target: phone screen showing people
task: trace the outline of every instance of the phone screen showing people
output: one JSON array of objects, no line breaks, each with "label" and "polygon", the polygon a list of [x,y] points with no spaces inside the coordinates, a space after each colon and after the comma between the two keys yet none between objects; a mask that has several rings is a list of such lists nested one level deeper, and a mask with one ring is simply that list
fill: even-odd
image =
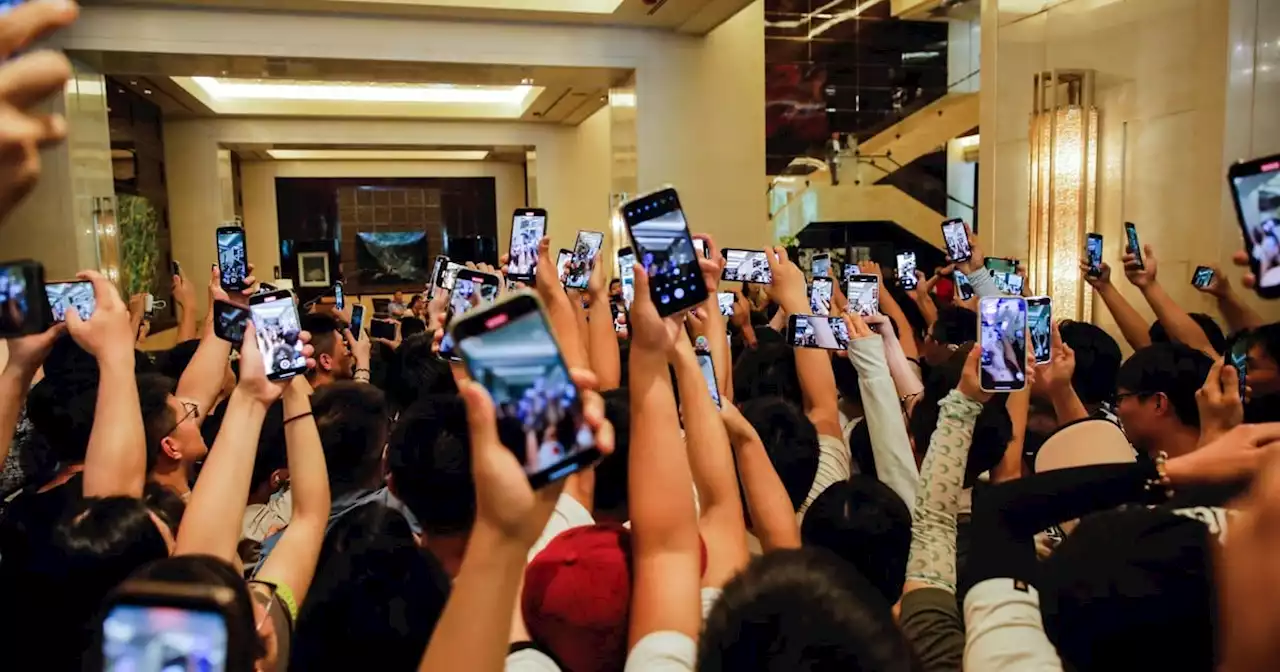
[{"label": "phone screen showing people", "polygon": [[1095,234],[1089,234],[1086,241],[1086,261],[1089,275],[1095,277],[1099,276],[1102,272],[1103,254],[1103,239],[1101,235]]},{"label": "phone screen showing people", "polygon": [[964,262],[972,258],[972,249],[969,242],[967,227],[962,219],[950,219],[942,223],[942,230],[950,262]]},{"label": "phone screen showing people", "polygon": [[250,308],[259,349],[263,356],[267,379],[279,380],[305,373],[307,364],[301,334],[300,320],[295,301],[288,289],[275,292],[255,295],[251,300]]},{"label": "phone screen showing people", "polygon": [[718,292],[717,297],[720,313],[725,317],[732,317],[735,313],[736,296],[730,292]]},{"label": "phone screen showing people", "polygon": [[865,274],[856,274],[846,284],[846,295],[851,310],[861,316],[867,316],[879,314],[879,280],[875,275]]},{"label": "phone screen showing people", "polygon": [[995,257],[986,257],[984,260],[984,266],[993,273],[1015,273],[1017,266],[1017,261],[1012,259]]},{"label": "phone screen showing people", "polygon": [[628,336],[628,321],[627,308],[621,300],[614,298],[610,303],[612,317],[614,326],[615,334],[620,337],[624,337]]},{"label": "phone screen showing people", "polygon": [[811,273],[813,278],[830,278],[830,256],[827,254],[818,254],[813,257],[811,268]]},{"label": "phone screen showing people", "polygon": [[1052,354],[1051,350],[1052,320],[1051,300],[1047,297],[1037,297],[1027,299],[1028,323],[1031,334],[1033,352],[1037,363],[1044,363],[1050,361]]},{"label": "phone screen showing people", "polygon": [[88,281],[73,281],[67,282],[49,283],[45,285],[46,294],[52,311],[53,321],[58,322],[64,322],[69,308],[74,307],[81,320],[88,320],[92,315],[96,307],[96,302],[92,283]]},{"label": "phone screen showing people", "polygon": [[[20,262],[0,266],[0,337],[10,337],[41,332],[48,326],[44,324],[42,306],[37,302],[41,300],[39,287],[42,283],[43,271],[41,265],[31,262]],[[30,298],[34,292],[35,299]]]},{"label": "phone screen showing people", "polygon": [[572,289],[585,289],[588,285],[589,280],[595,260],[603,244],[604,236],[602,232],[586,231],[579,231],[567,269],[564,287]]},{"label": "phone screen showing people", "polygon": [[636,259],[634,254],[629,247],[619,252],[618,260],[619,270],[620,289],[623,299],[625,307],[629,310],[635,298],[635,286],[634,267]]},{"label": "phone screen showing people", "polygon": [[247,321],[250,316],[250,310],[221,300],[215,300],[213,305],[215,334],[218,338],[239,346],[243,341]]},{"label": "phone screen showing people", "polygon": [[1256,277],[1256,291],[1265,298],[1280,298],[1280,156],[1270,156],[1231,166],[1228,177],[1233,193],[1236,210],[1251,268]]},{"label": "phone screen showing people", "polygon": [[708,297],[708,290],[701,271],[684,212],[674,189],[665,189],[650,195],[639,198],[622,206],[623,216],[631,235],[635,251],[649,278],[650,294],[659,315],[666,316],[703,302]]},{"label": "phone screen showing people", "polygon": [[817,315],[792,315],[788,317],[787,342],[794,347],[815,348],[830,350],[847,350],[850,339],[849,332],[843,318]]},{"label": "phone screen showing people", "polygon": [[1193,273],[1192,285],[1200,289],[1206,289],[1211,285],[1215,277],[1215,273],[1212,268],[1205,266],[1198,266]]},{"label": "phone screen showing people", "polygon": [[833,287],[833,282],[830,278],[822,277],[815,277],[810,287],[810,299],[812,312],[817,315],[830,315],[832,301]]},{"label": "phone screen showing people", "polygon": [[1247,390],[1247,363],[1250,339],[1242,337],[1236,337],[1228,350],[1225,363],[1235,368],[1238,377],[1240,398],[1244,400]]},{"label": "phone screen showing people", "polygon": [[1142,250],[1135,224],[1126,222],[1125,226],[1127,250],[1135,256],[1135,261],[1139,269],[1144,269],[1145,267]]},{"label": "phone screen showing people", "polygon": [[237,227],[220,227],[217,232],[217,240],[220,280],[222,286],[229,290],[241,290],[246,288],[245,281],[248,275],[246,246],[244,231]]},{"label": "phone screen showing people", "polygon": [[918,280],[916,276],[916,271],[917,267],[916,256],[914,252],[908,251],[897,254],[897,269],[899,281],[903,289],[910,290],[915,289],[918,284]]},{"label": "phone screen showing people", "polygon": [[733,249],[726,249],[722,251],[726,262],[722,275],[722,280],[758,284],[772,284],[772,277],[765,251]]},{"label": "phone screen showing people", "polygon": [[539,244],[545,232],[546,220],[545,212],[534,210],[517,210],[513,217],[512,232],[510,244],[509,259],[506,271],[508,277],[515,280],[528,281],[532,280],[536,271]]},{"label": "phone screen showing people", "polygon": [[561,249],[558,253],[557,258],[557,274],[563,286],[566,282],[569,263],[573,256],[572,250]]},{"label": "phone screen showing people", "polygon": [[701,351],[696,354],[697,360],[711,397],[718,408],[722,407],[720,392],[718,386],[712,357],[709,352]]},{"label": "phone screen showing people", "polygon": [[[450,294],[446,325],[450,323],[454,318],[468,313],[474,309],[489,305],[497,298],[499,287],[499,279],[495,276],[485,273],[464,269],[456,277]],[[446,330],[439,347],[439,356],[457,361],[452,334]]]},{"label": "phone screen showing people", "polygon": [[843,268],[843,274],[842,278],[843,282],[847,284],[852,277],[860,274],[860,269],[858,265],[854,263],[846,263]]},{"label": "phone screen showing people", "polygon": [[225,672],[228,668],[229,635],[226,618],[218,612],[153,605],[115,604],[104,617],[101,628],[103,669],[154,672],[173,670],[198,670],[202,672]]},{"label": "phone screen showing people", "polygon": [[980,332],[981,388],[987,391],[998,392],[1024,389],[1025,383],[1027,312],[1027,301],[1019,297],[985,297],[980,300],[979,309]]},{"label": "phone screen showing people", "polygon": [[974,295],[974,291],[972,285],[965,274],[956,269],[953,273],[957,290],[961,299],[966,301],[972,299]]},{"label": "phone screen showing people", "polygon": [[499,439],[515,454],[534,487],[563,478],[590,464],[598,455],[594,435],[586,421],[580,392],[571,379],[556,342],[535,299],[528,295],[517,297],[455,326],[455,337],[471,378],[487,388],[495,407]]},{"label": "phone screen showing people", "polygon": [[337,282],[334,286],[335,305],[338,310],[343,310],[345,307],[345,298],[343,286],[342,282]]}]

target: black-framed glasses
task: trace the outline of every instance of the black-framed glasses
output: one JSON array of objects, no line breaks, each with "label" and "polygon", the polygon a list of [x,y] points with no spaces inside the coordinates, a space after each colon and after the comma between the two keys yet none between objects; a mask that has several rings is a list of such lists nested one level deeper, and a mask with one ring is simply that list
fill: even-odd
[{"label": "black-framed glasses", "polygon": [[1119,406],[1124,399],[1131,398],[1138,398],[1139,400],[1153,396],[1159,393],[1151,392],[1127,392],[1123,393],[1117,393],[1114,397],[1113,406]]},{"label": "black-framed glasses", "polygon": [[194,419],[199,417],[199,405],[193,402],[183,401],[179,401],[185,413],[178,420],[169,431],[164,434],[165,438],[169,436],[180,426],[189,419]]}]

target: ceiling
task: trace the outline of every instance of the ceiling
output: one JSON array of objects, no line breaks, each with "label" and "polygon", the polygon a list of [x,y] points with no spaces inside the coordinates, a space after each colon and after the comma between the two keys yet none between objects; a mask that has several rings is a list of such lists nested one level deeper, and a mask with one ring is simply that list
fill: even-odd
[{"label": "ceiling", "polygon": [[[707,33],[750,4],[753,0],[132,0],[132,4],[195,7],[213,7],[276,11],[386,15],[454,19],[618,25],[659,29],[698,35]],[[114,4],[113,0],[84,0],[83,5]]]},{"label": "ceiling", "polygon": [[[343,160],[352,161],[369,160],[386,161],[405,160],[409,161],[432,160],[481,160],[517,164],[525,164],[526,153],[534,148],[523,146],[479,146],[475,145],[459,146],[434,146],[420,145],[406,146],[384,145],[373,146],[361,145],[318,145],[243,143],[231,143],[222,146],[236,153],[244,160]],[[421,155],[425,152],[439,152],[459,155],[428,158]],[[464,157],[464,153],[477,153],[476,157]],[[486,155],[482,158],[478,156],[481,151]]]}]

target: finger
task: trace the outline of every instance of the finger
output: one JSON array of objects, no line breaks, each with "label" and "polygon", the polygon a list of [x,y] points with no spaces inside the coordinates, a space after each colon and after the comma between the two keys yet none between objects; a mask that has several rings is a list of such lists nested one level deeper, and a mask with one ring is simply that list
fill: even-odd
[{"label": "finger", "polygon": [[459,393],[463,398],[467,411],[467,420],[470,432],[472,451],[476,454],[493,447],[502,445],[498,438],[496,428],[496,417],[493,402],[487,390],[481,385],[473,381],[466,381],[460,385]]},{"label": "finger", "polygon": [[578,368],[570,369],[570,378],[580,389],[599,390],[599,381],[595,374],[590,370]]},{"label": "finger", "polygon": [[256,340],[256,331],[252,320],[246,320],[245,325],[245,329],[241,346],[241,358],[244,359],[250,354],[254,354],[261,357]]},{"label": "finger", "polygon": [[1232,256],[1232,261],[1236,266],[1247,267],[1250,265],[1248,254],[1243,250],[1237,250]]},{"label": "finger", "polygon": [[636,286],[634,303],[638,304],[651,302],[649,279],[647,274],[642,266],[638,263],[633,266],[634,281]]},{"label": "finger", "polygon": [[1256,445],[1261,445],[1272,442],[1280,441],[1280,422],[1269,422],[1248,425],[1251,439]]},{"label": "finger", "polygon": [[28,2],[15,7],[0,23],[0,58],[6,58],[15,52],[23,49],[42,37],[60,28],[70,25],[79,14],[79,8],[74,3],[44,2]]},{"label": "finger", "polygon": [[1228,390],[1232,391],[1234,397],[1239,387],[1239,372],[1234,366],[1221,364],[1222,360],[1217,360],[1217,365],[1221,367],[1220,375],[1221,389],[1224,394]]},{"label": "finger", "polygon": [[348,344],[353,344],[356,340],[349,327],[348,328],[344,328],[343,333],[346,340]]},{"label": "finger", "polygon": [[84,321],[80,316],[77,309],[73,305],[66,308],[64,315],[64,319],[69,329],[76,330],[80,328]]},{"label": "finger", "polygon": [[779,263],[779,259],[776,258],[776,253],[779,248],[765,248],[765,258],[771,274],[776,280]]},{"label": "finger", "polygon": [[1051,328],[1051,347],[1056,352],[1063,348],[1063,343],[1061,335],[1059,323],[1052,323]]},{"label": "finger", "polygon": [[93,286],[95,301],[100,308],[110,305],[125,306],[116,288],[106,277],[95,271],[86,270],[78,273],[76,277],[83,280],[89,280]]}]

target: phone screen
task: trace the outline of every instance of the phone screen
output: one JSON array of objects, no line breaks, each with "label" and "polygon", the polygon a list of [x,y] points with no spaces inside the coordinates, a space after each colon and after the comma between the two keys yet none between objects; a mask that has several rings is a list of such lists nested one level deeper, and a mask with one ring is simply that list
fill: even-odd
[{"label": "phone screen", "polygon": [[828,350],[847,350],[850,337],[843,318],[813,315],[790,315],[788,321],[787,341],[794,347],[827,349]]},{"label": "phone screen", "polygon": [[730,292],[718,292],[717,297],[720,313],[725,317],[732,317],[735,313],[735,306],[736,298],[734,294]]},{"label": "phone screen", "polygon": [[375,319],[370,322],[369,327],[370,337],[394,341],[396,334],[396,323],[393,321]]},{"label": "phone screen", "polygon": [[530,280],[535,276],[539,244],[545,232],[546,216],[544,212],[533,210],[516,211],[513,217],[512,234],[510,245],[509,261],[506,272],[509,278],[521,280]]},{"label": "phone screen", "polygon": [[227,623],[223,615],[217,612],[153,605],[115,604],[102,621],[102,656],[105,670],[135,670],[145,672],[161,672],[171,670],[199,670],[203,672],[222,672],[227,670],[229,638]]},{"label": "phone screen", "polygon": [[34,324],[40,321],[31,313],[39,306],[32,306],[27,293],[38,286],[39,279],[35,275],[37,267],[31,264],[17,263],[0,267],[0,336],[14,336],[33,332],[42,325]]},{"label": "phone screen", "polygon": [[772,278],[771,271],[764,251],[733,249],[726,249],[722,251],[726,261],[721,280],[760,284],[772,284]]},{"label": "phone screen", "polygon": [[499,438],[516,455],[534,487],[568,476],[589,464],[598,456],[593,433],[585,419],[580,391],[572,381],[557,344],[536,301],[528,296],[516,298],[454,327],[458,345],[471,377],[485,386],[495,405]]},{"label": "phone screen", "polygon": [[96,302],[92,283],[88,281],[73,281],[46,284],[45,288],[54,322],[64,322],[66,318],[66,312],[69,307],[75,307],[80,318],[85,321],[91,317],[96,307]]},{"label": "phone screen", "polygon": [[1205,266],[1198,266],[1194,273],[1192,283],[1195,287],[1203,289],[1208,287],[1214,280],[1215,274],[1213,269]]},{"label": "phone screen", "polygon": [[1002,273],[1012,273],[1016,271],[1017,264],[1015,260],[1005,258],[993,257],[986,257],[984,261],[984,266],[993,273],[999,272]]},{"label": "phone screen", "polygon": [[352,309],[352,315],[350,329],[355,339],[359,340],[362,334],[364,318],[364,313],[365,307],[361,304],[355,304]]},{"label": "phone screen", "polygon": [[436,286],[445,291],[452,291],[455,279],[460,271],[465,269],[464,265],[447,260],[441,269],[439,277]]},{"label": "phone screen", "polygon": [[1226,364],[1230,365],[1236,369],[1239,381],[1239,393],[1242,400],[1245,397],[1247,384],[1247,362],[1250,339],[1243,337],[1237,337],[1230,347],[1226,356]]},{"label": "phone screen", "polygon": [[573,256],[573,252],[569,250],[562,250],[559,251],[557,259],[557,269],[558,275],[561,281],[562,285],[566,282],[569,263]]},{"label": "phone screen", "polygon": [[697,254],[701,258],[709,258],[709,253],[706,246],[705,240],[701,239],[692,239],[692,242]]},{"label": "phone screen", "polygon": [[1132,223],[1126,223],[1125,227],[1128,251],[1135,255],[1136,262],[1139,268],[1145,268],[1142,249],[1136,229],[1136,226]]},{"label": "phone screen", "polygon": [[246,288],[245,281],[248,275],[245,235],[243,229],[233,228],[220,228],[217,233],[218,256],[221,281],[223,287],[229,289],[242,289]]},{"label": "phone screen", "polygon": [[918,284],[918,280],[916,276],[916,256],[914,252],[907,251],[897,254],[897,267],[899,282],[904,289],[914,289]]},{"label": "phone screen", "polygon": [[974,290],[966,275],[958,270],[953,272],[958,291],[962,300],[970,300],[974,295]]},{"label": "phone screen", "polygon": [[288,289],[277,292],[255,295],[250,307],[259,349],[263,356],[268,379],[278,380],[304,373],[306,369],[306,358],[303,352],[304,344],[300,339],[301,330],[299,317],[295,302]]},{"label": "phone screen", "polygon": [[1024,299],[1011,297],[986,297],[981,300],[979,308],[981,361],[981,385],[984,390],[996,392],[1024,389],[1025,382],[1027,303]]},{"label": "phone screen", "polygon": [[830,257],[826,254],[820,254],[814,256],[812,261],[811,272],[813,278],[830,278]]},{"label": "phone screen", "polygon": [[1103,240],[1101,236],[1095,234],[1091,234],[1087,237],[1086,246],[1086,259],[1090,275],[1096,276],[1101,273]]},{"label": "phone screen", "polygon": [[625,248],[625,251],[620,252],[618,259],[619,269],[619,276],[621,287],[621,292],[625,306],[629,309],[634,300],[635,294],[634,265],[636,260],[634,253],[629,250],[632,248]]},{"label": "phone screen", "polygon": [[874,315],[879,313],[879,281],[876,276],[868,274],[853,275],[846,286],[846,294],[851,310],[862,316]]},{"label": "phone screen", "polygon": [[[445,323],[449,324],[454,317],[461,316],[476,308],[487,306],[497,298],[499,287],[498,277],[485,273],[467,270],[458,274],[450,294],[448,310]],[[440,344],[439,353],[442,357],[457,359],[454,353],[454,343],[450,332],[446,331]]]},{"label": "phone screen", "polygon": [[345,299],[343,285],[340,281],[334,285],[335,306],[339,310],[343,310],[345,307]]},{"label": "phone screen", "polygon": [[430,277],[431,287],[434,289],[439,283],[441,278],[441,274],[445,263],[448,262],[448,257],[444,255],[439,255],[435,257],[432,268]]},{"label": "phone screen", "polygon": [[665,316],[700,303],[707,298],[708,292],[698,261],[684,212],[674,188],[664,190],[623,205],[624,219],[629,229],[635,250],[648,275],[651,297],[660,316]]},{"label": "phone screen", "polygon": [[810,288],[810,297],[812,312],[817,315],[821,315],[825,316],[830,314],[833,290],[833,282],[830,278],[822,277],[815,277]]},{"label": "phone screen", "polygon": [[1005,279],[1006,285],[1010,294],[1018,296],[1022,294],[1024,287],[1024,277],[1015,273],[1007,273]]},{"label": "phone screen", "polygon": [[1258,159],[1249,163],[1233,165],[1229,172],[1229,178],[1239,221],[1252,269],[1257,279],[1257,292],[1268,299],[1280,295],[1280,155]]},{"label": "phone screen", "polygon": [[603,233],[590,231],[579,231],[567,269],[565,287],[573,289],[585,289],[588,285],[589,280],[595,260],[603,244]]},{"label": "phone screen", "polygon": [[950,219],[942,223],[942,230],[948,253],[951,262],[962,262],[972,258],[972,250],[968,238],[968,232],[963,219]]},{"label": "phone screen", "polygon": [[696,357],[704,379],[708,387],[709,392],[717,407],[718,408],[722,407],[722,403],[715,372],[712,356],[706,352],[698,352]]},{"label": "phone screen", "polygon": [[1027,300],[1028,320],[1031,333],[1033,351],[1036,363],[1044,363],[1050,361],[1052,354],[1051,350],[1052,334],[1052,313],[1051,300],[1047,297],[1038,297]]},{"label": "phone screen", "polygon": [[215,335],[224,340],[237,345],[242,344],[246,324],[250,313],[248,309],[219,300],[215,300],[213,309],[215,316]]},{"label": "phone screen", "polygon": [[852,278],[852,277],[860,274],[860,269],[858,265],[854,263],[846,263],[843,269],[843,281],[847,284]]}]

